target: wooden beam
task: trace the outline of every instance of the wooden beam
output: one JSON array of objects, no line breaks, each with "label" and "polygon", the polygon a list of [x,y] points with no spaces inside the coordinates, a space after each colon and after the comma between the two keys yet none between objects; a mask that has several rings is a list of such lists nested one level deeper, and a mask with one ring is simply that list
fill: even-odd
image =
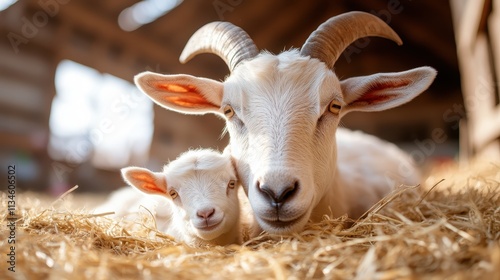
[{"label": "wooden beam", "polygon": [[471,48],[475,38],[479,30],[480,24],[482,20],[484,7],[487,0],[470,0],[463,2],[460,0],[452,0],[452,2],[460,1],[457,5],[461,4],[465,6],[460,14],[454,16],[458,17],[457,21],[459,24],[456,28],[456,39],[457,49],[467,48]]},{"label": "wooden beam", "polygon": [[[447,18],[438,17],[436,21],[441,25],[437,27],[431,22],[432,18],[422,18],[422,14],[432,10],[432,6],[428,8],[428,2],[424,1],[420,1],[414,5],[407,3],[408,7],[401,3],[401,12],[397,14],[392,14],[388,23],[392,28],[396,30],[399,35],[403,37],[403,44],[407,44],[410,39],[412,44],[427,50],[445,63],[454,67],[457,65],[457,61],[456,54],[449,50],[456,48],[453,44],[453,36],[449,34],[450,40],[444,40],[443,32],[438,32],[446,22],[442,22]],[[365,11],[374,11],[378,12],[382,8],[387,9],[388,2],[379,3],[372,1],[358,2]],[[418,12],[410,9],[419,7],[424,12]],[[442,5],[448,5],[443,1],[433,1],[438,2]],[[453,32],[452,24],[450,21],[450,33]]]},{"label": "wooden beam", "polygon": [[475,123],[475,126],[473,130],[473,147],[477,150],[481,150],[485,146],[494,141],[498,141],[500,134],[500,107],[497,106],[493,111],[486,115],[484,117],[481,121]]},{"label": "wooden beam", "polygon": [[[80,28],[95,35],[98,41],[111,42],[116,45],[125,47],[123,48],[139,57],[144,56],[154,61],[165,65],[173,61],[177,61],[177,57],[169,50],[169,46],[165,46],[153,41],[152,39],[144,36],[139,33],[127,32],[120,29],[115,19],[111,20],[100,16],[77,4],[79,2],[72,2],[60,10],[60,17],[63,21],[72,26]],[[68,38],[63,39],[67,42]]]},{"label": "wooden beam", "polygon": [[491,45],[491,50],[493,54],[493,60],[496,76],[496,83],[495,88],[497,96],[498,101],[500,98],[500,0],[495,0],[494,3],[492,13],[490,14],[488,22],[489,34]]},{"label": "wooden beam", "polygon": [[272,30],[268,24],[273,20],[280,11],[282,11],[283,6],[289,5],[293,1],[279,0],[274,1],[261,1],[258,5],[250,1],[245,1],[233,8],[234,10],[225,13],[223,19],[234,23],[243,28],[252,38],[256,43],[258,48],[266,48],[265,42],[261,42],[255,39],[255,36],[260,33],[268,31],[277,32],[277,30]]},{"label": "wooden beam", "polygon": [[121,13],[124,9],[133,5],[138,2],[142,1],[140,0],[109,0],[105,1],[99,0],[95,0],[91,2],[94,2],[93,6],[97,3],[107,11],[111,14],[115,14],[117,15]]},{"label": "wooden beam", "polygon": [[[470,144],[471,148],[478,154],[483,154],[487,149],[488,153],[500,154],[500,145],[497,143],[500,135],[500,108],[496,101],[498,93],[498,85],[495,81],[493,67],[498,63],[492,63],[493,59],[490,52],[491,49],[494,54],[498,52],[494,45],[499,44],[494,42],[497,35],[493,34],[495,27],[489,30],[492,41],[490,41],[485,29],[482,25],[486,23],[490,12],[491,3],[485,0],[462,2],[455,0],[455,4],[460,3],[466,5],[462,10],[461,14],[456,16],[460,24],[456,27],[457,47],[462,75],[462,81],[465,103],[467,112]],[[493,16],[490,20],[490,25],[495,19]],[[461,9],[454,8],[455,13]]]},{"label": "wooden beam", "polygon": [[0,132],[0,146],[3,148],[13,149],[19,150],[26,151],[34,153],[44,153],[46,148],[45,143],[38,143],[35,135],[23,134],[17,134],[9,132]]},{"label": "wooden beam", "polygon": [[[300,26],[304,22],[315,9],[316,5],[308,1],[290,1],[290,4],[281,9],[279,13],[268,19],[267,26],[258,33],[254,35],[254,40],[257,42],[261,42],[265,44],[267,49],[276,52],[282,51],[286,44],[285,40],[289,40],[287,34],[296,30],[297,22]],[[299,45],[294,47],[300,47]]]}]

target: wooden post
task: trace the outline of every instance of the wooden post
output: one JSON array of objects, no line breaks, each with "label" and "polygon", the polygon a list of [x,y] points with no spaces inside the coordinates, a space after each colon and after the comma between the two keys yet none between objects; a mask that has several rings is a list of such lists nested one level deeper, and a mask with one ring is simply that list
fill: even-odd
[{"label": "wooden post", "polygon": [[450,0],[454,17],[456,42],[461,74],[463,95],[467,114],[467,140],[468,154],[479,157],[500,158],[500,107],[498,103],[499,95],[498,85],[500,68],[500,44],[499,40],[500,24],[498,13],[500,4],[499,0],[490,1],[486,0]]}]

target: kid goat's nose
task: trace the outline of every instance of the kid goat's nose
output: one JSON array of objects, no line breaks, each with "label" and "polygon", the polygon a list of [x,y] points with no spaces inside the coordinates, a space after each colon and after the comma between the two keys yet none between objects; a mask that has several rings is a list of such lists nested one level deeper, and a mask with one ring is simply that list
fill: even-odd
[{"label": "kid goat's nose", "polygon": [[215,212],[215,208],[205,208],[197,211],[197,216],[201,218],[206,219],[210,218]]}]

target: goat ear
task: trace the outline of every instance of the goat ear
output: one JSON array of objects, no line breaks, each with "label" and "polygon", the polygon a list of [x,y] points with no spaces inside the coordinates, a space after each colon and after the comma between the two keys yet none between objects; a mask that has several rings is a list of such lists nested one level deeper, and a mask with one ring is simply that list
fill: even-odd
[{"label": "goat ear", "polygon": [[167,186],[165,178],[162,173],[156,173],[144,168],[134,167],[129,167],[121,169],[122,176],[125,181],[130,185],[147,194],[167,195]]},{"label": "goat ear", "polygon": [[171,110],[187,114],[199,114],[212,113],[221,114],[219,111],[223,93],[223,83],[214,80],[186,75],[165,75],[149,72],[144,72],[135,76],[134,80],[137,87],[152,99],[156,103],[161,106]]},{"label": "goat ear", "polygon": [[380,111],[396,107],[408,102],[417,96],[429,87],[436,75],[436,71],[430,67],[421,67],[406,71],[395,73],[381,73],[368,76],[354,77],[341,81],[341,85],[345,103],[348,104],[340,111],[344,114],[351,111],[363,111],[367,112]]}]

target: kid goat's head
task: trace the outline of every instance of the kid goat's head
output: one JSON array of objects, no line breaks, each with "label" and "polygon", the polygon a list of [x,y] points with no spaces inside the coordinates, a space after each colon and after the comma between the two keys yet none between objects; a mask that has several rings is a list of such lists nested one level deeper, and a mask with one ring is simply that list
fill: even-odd
[{"label": "kid goat's head", "polygon": [[236,175],[229,156],[226,152],[222,154],[211,150],[193,150],[183,153],[179,158],[165,166],[163,172],[153,172],[147,169],[138,167],[128,167],[122,169],[123,178],[129,184],[145,194],[160,195],[171,201],[174,217],[170,217],[176,224],[174,226],[185,231],[185,235],[192,235],[206,241],[214,240],[238,227],[239,213],[239,203],[238,199]]},{"label": "kid goat's head", "polygon": [[277,55],[264,52],[260,53],[248,35],[238,27],[226,22],[213,22],[202,27],[192,36],[181,55],[181,62],[185,62],[200,53],[214,53],[224,59],[231,71],[231,75],[223,82],[185,75],[163,75],[146,72],[138,75],[135,80],[137,85],[159,105],[172,110],[189,114],[215,113],[225,118],[230,138],[231,153],[236,162],[238,173],[260,226],[268,232],[283,233],[298,231],[303,227],[326,192],[335,191],[336,155],[335,133],[341,117],[352,111],[379,111],[398,106],[411,100],[427,88],[435,77],[435,72],[432,68],[424,67],[398,73],[382,74],[352,78],[340,81],[333,71],[334,63],[346,47],[357,39],[368,36],[377,36],[387,38],[401,44],[401,40],[393,30],[378,18],[370,14],[359,12],[351,12],[334,17],[324,23],[312,33],[300,50],[285,51]]}]

